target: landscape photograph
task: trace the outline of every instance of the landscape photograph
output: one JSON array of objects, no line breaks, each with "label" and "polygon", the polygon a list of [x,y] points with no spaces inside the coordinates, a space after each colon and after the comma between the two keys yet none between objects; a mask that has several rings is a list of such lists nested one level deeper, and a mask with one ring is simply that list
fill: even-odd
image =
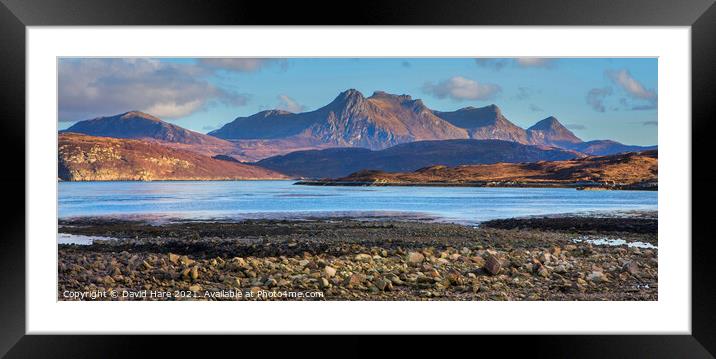
[{"label": "landscape photograph", "polygon": [[419,57],[413,58],[256,58],[252,57],[100,58],[60,57],[57,61],[57,188],[58,194],[57,301],[289,300],[380,301],[658,301],[658,58]]}]

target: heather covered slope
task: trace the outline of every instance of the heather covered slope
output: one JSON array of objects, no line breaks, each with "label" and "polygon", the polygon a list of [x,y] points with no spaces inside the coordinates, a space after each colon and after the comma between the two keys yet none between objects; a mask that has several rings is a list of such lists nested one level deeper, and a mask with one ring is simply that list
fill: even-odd
[{"label": "heather covered slope", "polygon": [[373,169],[392,172],[411,171],[424,167],[440,164],[449,166],[505,162],[522,162],[548,160],[564,160],[580,156],[576,152],[554,148],[524,145],[515,142],[496,140],[443,140],[441,141],[421,141],[403,144],[379,151],[373,151],[362,148],[334,148],[319,150],[301,151],[265,159],[255,163],[260,166],[294,176],[313,178],[340,177],[364,169]]},{"label": "heather covered slope", "polygon": [[451,167],[439,165],[423,168],[413,172],[394,173],[372,170],[361,171],[329,182],[339,183],[396,184],[440,184],[453,185],[474,183],[478,184],[515,185],[586,185],[594,184],[606,187],[639,187],[639,189],[656,189],[658,181],[658,155],[656,151],[644,151],[646,152],[629,153],[605,156],[595,156],[559,161],[546,161],[523,163],[501,163],[477,165],[467,165]]},{"label": "heather covered slope", "polygon": [[282,179],[287,177],[277,172],[246,164],[215,159],[190,151],[172,148],[155,141],[99,137],[70,133],[61,133],[59,137],[58,176],[61,180],[74,181],[169,180],[219,180],[242,179]]}]

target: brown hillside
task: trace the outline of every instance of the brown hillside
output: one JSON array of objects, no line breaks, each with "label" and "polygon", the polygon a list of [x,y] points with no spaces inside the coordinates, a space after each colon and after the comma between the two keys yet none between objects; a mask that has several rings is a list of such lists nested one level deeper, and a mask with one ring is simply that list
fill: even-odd
[{"label": "brown hillside", "polygon": [[608,185],[631,185],[643,183],[657,184],[658,178],[658,156],[656,151],[643,151],[645,152],[629,153],[605,156],[596,156],[560,161],[546,161],[527,163],[503,163],[450,167],[439,165],[424,168],[408,173],[388,173],[380,171],[363,171],[335,180],[337,182],[361,182],[383,184],[433,183],[456,184],[475,182],[512,182],[526,184],[545,184],[550,183],[577,184],[582,182],[597,183]]},{"label": "brown hillside", "polygon": [[153,141],[90,136],[72,133],[61,133],[59,137],[58,170],[58,177],[63,180],[74,181],[109,181],[132,180],[228,180],[251,179],[283,179],[287,177],[279,173],[256,166],[215,159],[191,151],[172,148]]}]

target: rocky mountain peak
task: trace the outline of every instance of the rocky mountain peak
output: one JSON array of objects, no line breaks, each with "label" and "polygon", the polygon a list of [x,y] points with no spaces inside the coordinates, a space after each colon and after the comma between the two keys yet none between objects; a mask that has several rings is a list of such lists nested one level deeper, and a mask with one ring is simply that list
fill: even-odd
[{"label": "rocky mountain peak", "polygon": [[255,114],[261,117],[268,117],[275,116],[288,115],[293,113],[288,111],[277,109],[274,109],[270,110],[265,110]]},{"label": "rocky mountain peak", "polygon": [[158,118],[149,114],[136,110],[132,110],[119,115],[119,118],[123,120],[130,119],[138,118],[145,119],[157,122],[161,122],[162,121]]},{"label": "rocky mountain peak", "polygon": [[530,143],[537,144],[542,144],[558,146],[566,146],[569,144],[584,142],[560,123],[558,119],[553,116],[550,116],[538,122],[534,125],[528,128],[527,131]]},{"label": "rocky mountain peak", "polygon": [[[401,103],[410,101],[414,101],[410,95],[404,94],[399,95],[393,94],[388,93],[384,91],[375,91],[371,97],[369,98],[374,99],[390,99],[395,100]],[[421,100],[417,100],[415,101],[419,101]]]},{"label": "rocky mountain peak", "polygon": [[562,129],[566,129],[559,121],[558,119],[553,116],[550,116],[538,122],[534,125],[527,129],[530,130],[540,130],[542,131],[547,130]]}]

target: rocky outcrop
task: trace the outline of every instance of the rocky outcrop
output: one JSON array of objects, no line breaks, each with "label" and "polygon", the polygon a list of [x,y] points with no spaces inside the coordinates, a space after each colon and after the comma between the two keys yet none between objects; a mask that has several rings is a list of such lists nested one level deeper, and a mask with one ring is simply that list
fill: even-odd
[{"label": "rocky outcrop", "polygon": [[279,173],[255,166],[208,157],[194,152],[172,148],[155,141],[149,141],[90,136],[71,133],[62,133],[59,137],[58,168],[58,178],[67,181],[127,181],[140,180],[144,181],[159,180],[227,180],[250,179],[282,179],[287,177]]}]

